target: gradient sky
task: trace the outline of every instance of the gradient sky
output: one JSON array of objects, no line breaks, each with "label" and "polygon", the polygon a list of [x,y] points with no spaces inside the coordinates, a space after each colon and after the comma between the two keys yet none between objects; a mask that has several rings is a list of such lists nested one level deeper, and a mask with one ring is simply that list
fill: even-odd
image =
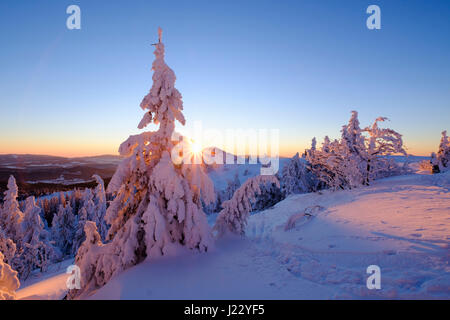
[{"label": "gradient sky", "polygon": [[[177,74],[176,86],[183,96],[188,129],[196,121],[202,121],[203,127],[224,130],[228,128],[280,128],[280,150],[282,155],[290,156],[308,146],[313,135],[320,142],[326,134],[333,138],[338,137],[340,128],[349,119],[351,110],[359,111],[361,125],[367,125],[380,115],[390,117],[389,126],[403,134],[409,152],[424,156],[437,149],[441,131],[450,127],[450,1],[398,1],[337,1],[310,0],[306,1],[197,1],[99,1],[49,1],[1,0],[0,5],[0,153],[30,153],[75,156],[117,153],[118,145],[131,134],[139,132],[136,127],[143,113],[138,104],[151,86],[153,50],[150,44],[157,41],[157,26],[163,27],[167,63]],[[81,30],[67,30],[66,25],[66,7],[75,3],[81,7]],[[381,30],[367,30],[366,25],[366,9],[372,3],[381,7]]]}]

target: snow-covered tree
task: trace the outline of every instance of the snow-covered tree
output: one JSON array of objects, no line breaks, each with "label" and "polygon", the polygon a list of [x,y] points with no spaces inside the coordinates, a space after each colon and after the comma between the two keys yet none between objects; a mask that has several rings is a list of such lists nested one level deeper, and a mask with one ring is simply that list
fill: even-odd
[{"label": "snow-covered tree", "polygon": [[[282,192],[279,183],[267,183],[261,185],[261,193],[256,195],[254,203],[252,203],[252,211],[261,211],[269,208],[273,206],[277,203],[283,200],[285,196]],[[280,181],[278,174],[277,173],[276,178]]]},{"label": "snow-covered tree", "polygon": [[83,194],[82,201],[82,207],[80,207],[85,209],[87,214],[87,220],[96,222],[97,218],[96,207],[94,200],[94,195],[91,189],[87,188],[86,188]]},{"label": "snow-covered tree", "polygon": [[222,209],[217,218],[214,229],[218,234],[218,236],[222,236],[228,233],[242,235],[244,234],[249,214],[252,210],[252,205],[256,200],[257,195],[261,194],[262,190],[261,185],[272,184],[272,183],[280,187],[278,179],[272,175],[260,175],[249,179],[237,189],[232,198],[222,204],[223,209]]},{"label": "snow-covered tree", "polygon": [[75,223],[76,223],[72,208],[68,202],[65,208],[62,204],[61,204],[56,215],[53,218],[51,231],[52,237],[56,245],[60,250],[63,255],[71,254],[74,239],[75,229]]},{"label": "snow-covered tree", "polygon": [[343,160],[341,163],[341,169],[346,177],[349,187],[355,187],[363,184],[367,184],[364,173],[367,168],[367,152],[365,144],[365,138],[358,119],[358,114],[356,111],[352,111],[352,115],[347,125],[342,127],[341,134],[341,153]]},{"label": "snow-covered tree", "polygon": [[4,257],[4,261],[9,264],[11,264],[15,255],[16,251],[16,245],[13,240],[7,237],[5,232],[0,228],[0,252],[3,253]]},{"label": "snow-covered tree", "polygon": [[307,167],[305,161],[299,157],[299,153],[297,153],[287,164],[283,166],[280,182],[281,184],[281,189],[282,193],[286,196],[291,194],[295,194],[311,192],[316,190],[318,182],[314,176],[311,172]]},{"label": "snow-covered tree", "polygon": [[[141,129],[152,123],[159,125],[158,130],[131,136],[120,146],[119,153],[125,157],[117,169],[108,186],[108,192],[116,194],[106,213],[106,222],[111,226],[108,232],[108,242],[98,248],[95,258],[88,258],[97,262],[96,268],[84,260],[80,247],[77,256],[83,276],[82,288],[77,295],[103,285],[115,274],[146,259],[152,259],[175,252],[179,246],[204,252],[211,248],[213,244],[212,234],[202,207],[202,199],[206,204],[214,201],[215,196],[212,182],[204,172],[201,165],[182,164],[174,164],[171,158],[172,150],[176,143],[172,139],[176,120],[184,124],[182,96],[174,86],[176,78],[174,73],[164,61],[164,44],[158,41],[154,53],[156,58],[153,64],[153,86],[143,100],[140,107],[147,111],[137,127]],[[86,242],[90,238],[86,234]]]},{"label": "snow-covered tree", "polygon": [[311,144],[311,150],[313,151],[317,150],[316,149],[317,142],[315,137],[313,137]]},{"label": "snow-covered tree", "polygon": [[432,152],[430,158],[431,173],[440,173],[439,162],[438,158],[437,157],[435,152]]},{"label": "snow-covered tree", "polygon": [[97,185],[94,192],[95,216],[93,220],[97,225],[98,231],[104,241],[107,235],[108,227],[105,220],[105,216],[107,207],[106,195],[105,191],[104,182],[100,176],[95,174],[93,177],[96,181]]},{"label": "snow-covered tree", "polygon": [[80,296],[81,293],[87,293],[103,285],[103,278],[98,279],[98,275],[105,273],[106,275],[114,273],[113,265],[108,264],[109,260],[107,260],[103,254],[104,249],[104,245],[102,242],[100,234],[98,233],[96,224],[92,221],[85,221],[83,233],[85,234],[85,240],[79,248],[75,260],[75,265],[79,267],[81,271],[81,277],[80,282],[82,286],[82,291],[75,289],[69,291],[68,296],[69,299],[73,299]]},{"label": "snow-covered tree", "polygon": [[21,243],[21,252],[17,266],[17,270],[19,273],[21,278],[26,279],[31,272],[32,271],[37,268],[44,272],[51,261],[57,258],[57,254],[49,241],[49,233],[44,228],[44,224],[40,216],[41,209],[36,206],[34,197],[31,196],[26,199],[26,207],[23,220],[21,225],[23,237]]},{"label": "snow-covered tree", "polygon": [[86,208],[82,207],[78,213],[78,215],[76,225],[73,242],[72,247],[72,255],[76,255],[79,248],[85,240],[85,235],[84,231],[85,223],[88,221]]},{"label": "snow-covered tree", "polygon": [[403,145],[402,136],[394,130],[387,128],[379,128],[378,123],[386,120],[387,118],[381,117],[377,118],[373,124],[367,128],[361,129],[358,118],[358,113],[353,110],[351,118],[347,125],[343,126],[341,132],[341,139],[331,142],[326,136],[321,150],[307,150],[306,155],[306,159],[312,172],[329,188],[336,189],[352,188],[361,185],[368,185],[372,180],[391,175],[402,173],[406,171],[406,167],[400,167],[390,156],[394,154],[402,154],[406,155]]},{"label": "snow-covered tree", "polygon": [[448,170],[450,167],[450,140],[448,136],[447,135],[447,131],[443,131],[437,155],[436,157],[437,163],[441,172],[444,171]]},{"label": "snow-covered tree", "polygon": [[401,167],[391,158],[388,156],[395,154],[402,154],[408,156],[403,145],[402,135],[392,129],[386,128],[380,128],[377,123],[387,121],[387,117],[378,117],[371,126],[364,129],[369,135],[367,149],[367,164],[365,174],[365,180],[366,184],[375,179],[384,177],[398,173],[401,173]]},{"label": "snow-covered tree", "polygon": [[2,252],[0,252],[0,300],[11,300],[15,299],[15,291],[19,288],[20,284],[19,280],[17,276],[17,272],[12,269],[10,265],[4,262],[4,256]]},{"label": "snow-covered tree", "polygon": [[325,136],[324,141],[323,140],[321,151],[327,153],[330,151],[330,146],[331,142],[328,136]]},{"label": "snow-covered tree", "polygon": [[21,232],[20,225],[22,221],[23,217],[23,213],[19,210],[19,204],[17,200],[18,193],[18,189],[15,178],[11,175],[8,180],[7,189],[4,193],[4,201],[2,209],[0,211],[0,226],[4,231],[7,237],[11,238],[16,244],[21,241]]}]

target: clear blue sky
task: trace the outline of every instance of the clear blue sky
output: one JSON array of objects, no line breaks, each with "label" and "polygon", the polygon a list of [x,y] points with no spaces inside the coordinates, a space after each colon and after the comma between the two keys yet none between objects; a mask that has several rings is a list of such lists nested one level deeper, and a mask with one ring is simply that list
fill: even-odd
[{"label": "clear blue sky", "polygon": [[[297,0],[293,1],[196,1],[125,1],[1,0],[0,5],[0,153],[40,153],[68,155],[115,153],[121,141],[139,131],[135,128],[143,115],[139,103],[151,86],[152,43],[157,40],[157,26],[163,27],[167,62],[177,75],[177,88],[182,92],[187,122],[201,121],[206,128],[279,128],[281,154],[290,155],[305,148],[314,135],[321,141],[325,134],[335,137],[354,109],[359,111],[362,125],[367,125],[379,115],[391,118],[390,126],[403,134],[406,143],[412,153],[427,154],[437,148],[441,131],[450,127],[450,1],[398,1],[350,1]],[[66,25],[66,7],[75,3],[81,7],[81,30],[67,30]],[[366,25],[366,9],[372,3],[381,7],[381,30],[367,30]]]}]

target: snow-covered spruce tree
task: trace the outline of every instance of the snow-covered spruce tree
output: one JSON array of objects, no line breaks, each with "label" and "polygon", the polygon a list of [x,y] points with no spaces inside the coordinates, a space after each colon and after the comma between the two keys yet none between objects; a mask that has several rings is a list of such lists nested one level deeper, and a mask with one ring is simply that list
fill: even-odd
[{"label": "snow-covered spruce tree", "polygon": [[328,136],[325,136],[324,141],[323,140],[321,151],[325,153],[328,153],[330,150],[330,146],[331,142]]},{"label": "snow-covered spruce tree", "polygon": [[21,279],[26,279],[34,269],[38,268],[42,271],[45,271],[50,262],[55,260],[58,258],[58,254],[51,245],[49,239],[49,233],[44,228],[44,224],[40,216],[41,209],[36,206],[34,197],[31,196],[26,199],[26,207],[23,220],[21,225],[23,237],[21,243],[21,251],[17,261],[14,265],[19,273]]},{"label": "snow-covered spruce tree", "polygon": [[104,183],[103,179],[98,175],[94,173],[93,178],[97,181],[97,185],[94,192],[95,216],[93,220],[97,225],[98,231],[102,238],[102,240],[105,240],[107,235],[108,227],[105,220],[107,205]]},{"label": "snow-covered spruce tree", "polygon": [[75,263],[81,270],[80,274],[81,276],[80,282],[82,286],[82,290],[70,290],[68,294],[68,299],[73,299],[79,296],[82,292],[87,293],[96,289],[98,285],[96,280],[97,274],[100,270],[98,270],[98,265],[101,265],[105,273],[110,274],[114,272],[108,264],[102,265],[105,255],[104,257],[105,246],[102,242],[100,234],[98,233],[96,224],[92,221],[86,221],[84,224],[83,234],[85,234],[85,240],[79,248],[76,256]]},{"label": "snow-covered spruce tree", "polygon": [[[159,124],[158,130],[131,136],[120,146],[119,153],[126,157],[118,167],[108,186],[107,191],[116,195],[106,212],[106,221],[111,226],[108,232],[108,243],[96,247],[96,254],[87,258],[83,258],[81,246],[76,257],[83,276],[81,283],[82,289],[70,291],[69,298],[74,298],[88,293],[94,288],[101,287],[114,275],[131,266],[139,263],[145,259],[152,259],[162,256],[176,253],[177,249],[183,247],[205,252],[213,246],[212,234],[202,207],[202,199],[207,203],[214,201],[214,190],[212,182],[204,172],[201,165],[181,164],[175,165],[171,158],[172,150],[175,144],[172,140],[176,119],[184,125],[182,96],[174,86],[176,78],[174,73],[164,62],[164,44],[159,41],[154,52],[156,58],[151,68],[154,70],[152,87],[141,103],[141,108],[147,111],[137,127],[141,129],[151,123]],[[90,236],[86,233],[86,242]]]},{"label": "snow-covered spruce tree", "polygon": [[222,209],[217,218],[214,229],[218,234],[218,236],[222,236],[228,233],[231,233],[240,235],[244,235],[248,217],[250,212],[252,211],[252,205],[256,200],[256,196],[262,193],[261,185],[274,184],[279,188],[280,187],[278,179],[272,175],[260,175],[249,179],[237,189],[232,198],[222,204],[223,209]]},{"label": "snow-covered spruce tree", "polygon": [[72,248],[74,239],[76,223],[74,214],[69,202],[68,202],[65,207],[61,204],[56,215],[55,214],[53,218],[51,232],[52,238],[55,242],[56,245],[64,256],[72,254]]},{"label": "snow-covered spruce tree", "polygon": [[78,212],[76,225],[73,242],[72,247],[72,255],[76,255],[79,248],[85,240],[85,235],[84,231],[85,223],[88,221],[86,208],[82,207]]},{"label": "snow-covered spruce tree", "polygon": [[285,197],[291,194],[295,194],[311,192],[315,191],[317,187],[317,180],[308,168],[306,162],[299,157],[299,153],[297,153],[287,164],[283,166],[280,182],[281,186],[281,190]]},{"label": "snow-covered spruce tree", "polygon": [[23,213],[19,210],[19,204],[17,200],[18,193],[18,189],[15,178],[11,175],[8,180],[7,189],[4,193],[4,201],[2,209],[0,211],[0,226],[4,231],[6,236],[12,239],[16,244],[21,242],[21,230],[20,225],[22,221],[23,217]]},{"label": "snow-covered spruce tree", "polygon": [[447,131],[443,131],[438,151],[436,158],[439,169],[440,172],[448,170],[450,167],[450,140],[448,136],[447,135]]},{"label": "snow-covered spruce tree", "polygon": [[316,149],[317,142],[315,137],[313,137],[311,144],[311,150],[313,151],[317,150]]},{"label": "snow-covered spruce tree", "polygon": [[15,299],[15,291],[19,288],[20,284],[19,280],[17,276],[17,272],[12,269],[10,265],[4,262],[4,256],[2,252],[0,252],[0,300],[11,300]]},{"label": "snow-covered spruce tree", "polygon": [[364,132],[360,127],[357,111],[352,111],[352,115],[347,125],[342,127],[341,134],[341,153],[344,161],[341,162],[341,170],[346,177],[347,182],[350,188],[364,184],[368,184],[365,173],[367,169],[367,161],[368,157],[365,142],[365,138],[362,133]]},{"label": "snow-covered spruce tree", "polygon": [[82,201],[82,209],[83,207],[86,211],[87,215],[87,220],[95,222],[97,217],[96,211],[96,207],[94,201],[94,195],[91,189],[87,188],[86,188],[83,194]]}]

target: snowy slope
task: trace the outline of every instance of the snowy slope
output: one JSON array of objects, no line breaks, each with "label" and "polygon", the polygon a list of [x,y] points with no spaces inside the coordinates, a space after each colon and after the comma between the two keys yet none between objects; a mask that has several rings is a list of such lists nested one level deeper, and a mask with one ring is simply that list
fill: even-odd
[{"label": "snowy slope", "polygon": [[[224,239],[218,242],[215,251],[207,254],[189,254],[176,258],[167,258],[152,262],[146,262],[125,271],[91,296],[92,299],[321,299],[337,298],[342,299],[361,298],[376,299],[407,298],[450,299],[450,231],[450,173],[432,176],[415,174],[385,179],[374,182],[372,186],[346,191],[317,193],[291,196],[271,209],[253,215],[250,219],[246,239]],[[366,268],[373,264],[381,267],[381,290],[367,290],[366,285]],[[305,208],[319,204],[324,209],[313,211],[311,218],[300,218],[292,229],[285,231],[285,225],[291,216],[303,212]]]},{"label": "snowy slope", "polygon": [[68,266],[74,264],[74,259],[69,259],[53,265],[52,265],[47,272],[41,273],[37,270],[25,281],[21,285],[16,295],[16,299],[21,300],[62,300],[67,293],[67,288],[66,281],[69,276],[66,272]]}]

